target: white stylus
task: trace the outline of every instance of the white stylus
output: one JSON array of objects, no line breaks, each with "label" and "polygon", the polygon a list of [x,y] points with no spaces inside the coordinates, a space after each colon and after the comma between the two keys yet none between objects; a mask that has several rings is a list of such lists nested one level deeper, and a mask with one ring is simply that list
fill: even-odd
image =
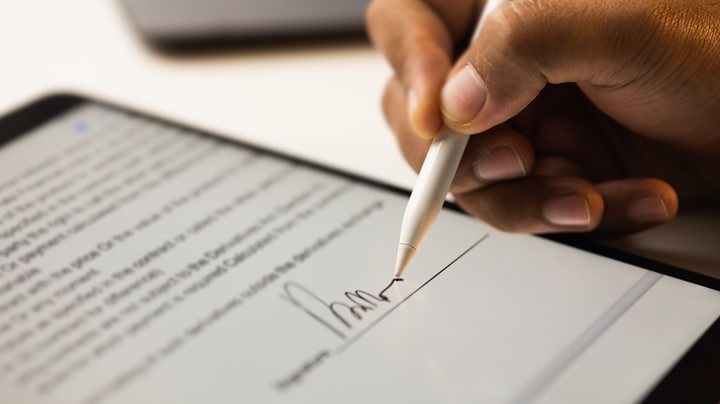
[{"label": "white stylus", "polygon": [[[394,277],[400,278],[420,245],[432,226],[441,209],[469,139],[468,135],[460,134],[444,126],[431,144],[406,207],[402,221]],[[503,3],[503,0],[488,0],[482,12],[473,36],[474,41],[486,17]]]}]

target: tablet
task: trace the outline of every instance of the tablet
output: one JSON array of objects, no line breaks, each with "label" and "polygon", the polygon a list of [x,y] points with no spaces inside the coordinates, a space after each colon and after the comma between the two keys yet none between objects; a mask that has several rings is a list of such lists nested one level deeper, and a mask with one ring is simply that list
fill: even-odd
[{"label": "tablet", "polygon": [[445,209],[401,282],[391,280],[401,216],[409,194],[397,189],[99,101],[70,95],[56,95],[39,100],[0,119],[0,395],[4,402],[21,404],[100,403],[294,403],[383,402],[406,403],[535,403],[716,402],[720,394],[720,286],[718,280],[579,242],[501,233],[449,206]]},{"label": "tablet", "polygon": [[140,34],[152,44],[167,50],[183,50],[230,44],[246,44],[310,41],[365,38],[365,11],[369,0],[204,0],[121,0],[129,18]]}]

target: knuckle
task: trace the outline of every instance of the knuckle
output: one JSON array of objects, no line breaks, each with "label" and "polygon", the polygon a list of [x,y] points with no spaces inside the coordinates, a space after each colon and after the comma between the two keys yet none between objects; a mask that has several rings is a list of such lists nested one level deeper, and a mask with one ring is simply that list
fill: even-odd
[{"label": "knuckle", "polygon": [[542,27],[538,26],[537,22],[543,12],[542,7],[533,1],[515,1],[508,3],[508,7],[501,7],[492,18],[488,19],[488,24],[494,31],[498,33],[496,40],[500,42],[499,46],[512,49],[517,49],[527,46],[528,41],[536,41],[540,38],[537,34]]},{"label": "knuckle", "polygon": [[479,46],[482,51],[469,53],[470,62],[479,69],[485,71],[487,80],[499,80],[504,77],[528,77],[537,78],[544,82],[547,75],[544,67],[554,62],[560,44],[566,43],[568,39],[564,37],[560,31],[566,29],[556,27],[552,21],[551,11],[546,11],[548,7],[532,1],[517,0],[506,3],[487,18],[480,34],[483,39]]},{"label": "knuckle", "polygon": [[499,29],[500,36],[499,45],[516,60],[522,60],[523,64],[532,63],[531,70],[542,71],[547,75],[548,67],[555,65],[557,60],[562,57],[563,48],[567,49],[570,42],[574,40],[575,36],[573,32],[578,16],[576,12],[562,7],[553,7],[552,2],[528,1],[520,1],[516,2],[510,2],[508,7],[504,7],[498,17],[504,27]]}]

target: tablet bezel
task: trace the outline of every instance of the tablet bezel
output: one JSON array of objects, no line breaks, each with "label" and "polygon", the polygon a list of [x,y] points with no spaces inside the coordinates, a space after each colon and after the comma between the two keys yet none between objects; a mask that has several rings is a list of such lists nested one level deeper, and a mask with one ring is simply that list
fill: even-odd
[{"label": "tablet bezel", "polygon": [[[409,195],[408,191],[403,189],[292,156],[205,131],[166,119],[137,111],[133,109],[98,100],[94,98],[71,94],[53,94],[38,99],[0,117],[0,148],[35,128],[85,102],[94,103],[191,131],[226,143],[247,148],[288,160],[394,192]],[[678,402],[716,402],[720,397],[720,338],[720,315],[716,320],[650,391],[643,401],[647,403]],[[720,279],[711,277],[639,256],[597,243],[587,236],[570,234],[540,236],[544,238],[679,279],[720,291]],[[447,203],[445,208],[460,211],[456,205]]]}]

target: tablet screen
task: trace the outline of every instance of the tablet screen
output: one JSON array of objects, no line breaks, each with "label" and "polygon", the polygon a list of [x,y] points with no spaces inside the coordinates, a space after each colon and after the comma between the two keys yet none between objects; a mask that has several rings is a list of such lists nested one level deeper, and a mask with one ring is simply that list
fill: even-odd
[{"label": "tablet screen", "polygon": [[391,282],[400,221],[408,195],[377,185],[100,104],[85,101],[0,148],[0,396],[13,403],[373,402],[623,402],[641,400],[720,315],[719,291],[534,236],[503,234],[457,211],[445,209],[401,282]]}]

